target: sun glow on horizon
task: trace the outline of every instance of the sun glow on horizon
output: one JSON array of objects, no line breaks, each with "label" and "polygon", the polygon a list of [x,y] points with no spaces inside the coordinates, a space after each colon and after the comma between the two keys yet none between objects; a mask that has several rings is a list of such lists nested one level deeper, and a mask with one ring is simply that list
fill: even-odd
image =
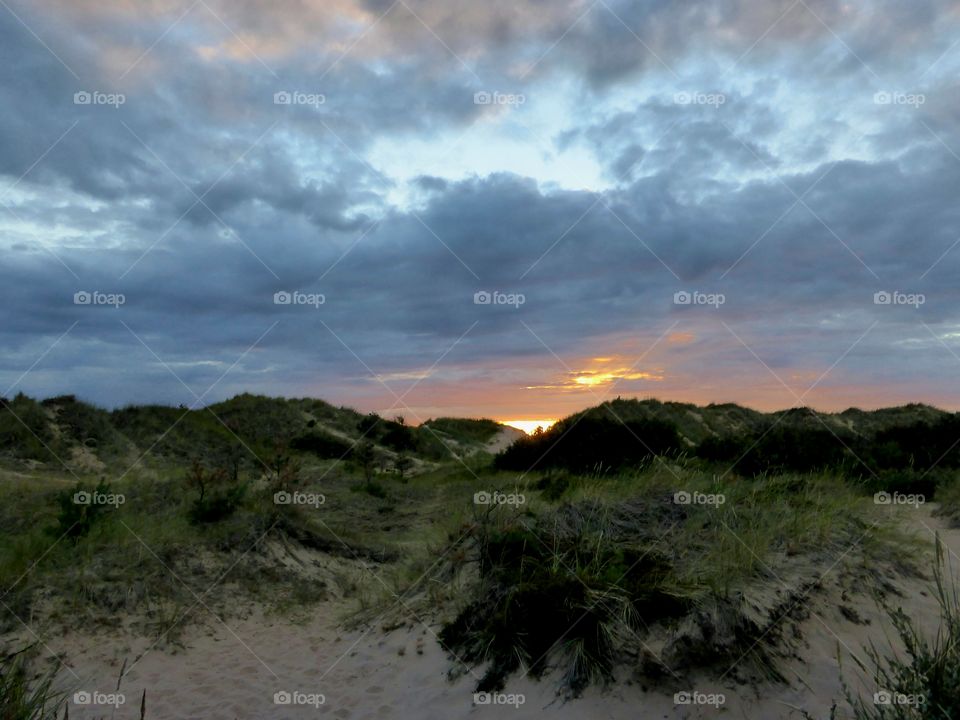
[{"label": "sun glow on horizon", "polygon": [[539,427],[545,431],[558,421],[555,419],[539,419],[521,420],[501,420],[501,424],[509,426],[520,430],[527,434],[531,434]]}]

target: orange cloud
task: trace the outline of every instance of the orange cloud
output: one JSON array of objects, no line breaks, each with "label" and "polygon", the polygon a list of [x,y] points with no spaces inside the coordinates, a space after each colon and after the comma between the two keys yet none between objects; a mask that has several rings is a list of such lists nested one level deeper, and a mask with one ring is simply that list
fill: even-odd
[{"label": "orange cloud", "polygon": [[667,337],[667,342],[671,344],[687,344],[693,342],[696,338],[695,334],[688,332],[672,332]]},{"label": "orange cloud", "polygon": [[663,371],[659,369],[638,370],[635,365],[626,364],[629,359],[619,355],[592,357],[584,363],[585,367],[567,372],[563,378],[551,383],[540,385],[528,385],[525,389],[548,389],[566,391],[575,391],[610,385],[626,380],[640,380],[659,382],[665,379]]}]

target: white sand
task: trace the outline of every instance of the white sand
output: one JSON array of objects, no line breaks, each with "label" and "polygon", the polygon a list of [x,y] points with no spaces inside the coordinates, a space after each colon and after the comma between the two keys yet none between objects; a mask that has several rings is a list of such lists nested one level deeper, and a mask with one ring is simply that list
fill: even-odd
[{"label": "white sand", "polygon": [[[815,613],[800,623],[804,639],[796,658],[781,666],[790,683],[752,688],[732,681],[693,683],[700,692],[723,692],[727,700],[719,711],[709,706],[676,706],[672,699],[677,683],[645,692],[637,682],[623,682],[610,689],[589,689],[581,699],[565,703],[555,696],[555,680],[534,681],[519,677],[511,679],[505,692],[525,695],[522,706],[473,706],[474,677],[468,675],[452,682],[446,678],[451,662],[432,635],[438,629],[420,626],[384,633],[378,624],[368,632],[339,630],[335,618],[343,606],[331,603],[318,606],[309,621],[299,622],[254,616],[225,625],[208,614],[188,628],[186,649],[175,654],[150,648],[149,640],[76,634],[47,642],[57,652],[64,651],[79,682],[64,671],[60,679],[90,690],[113,691],[124,658],[129,668],[121,689],[128,702],[113,715],[108,709],[70,705],[70,718],[138,718],[140,692],[147,691],[147,718],[264,719],[331,717],[346,719],[391,718],[434,720],[553,717],[574,719],[719,718],[802,718],[801,708],[813,718],[827,718],[834,698],[843,709],[837,651],[840,646],[848,679],[855,678],[848,652],[859,653],[871,639],[884,648],[885,616],[870,598],[850,594],[842,600],[870,624],[853,623],[841,614],[837,604],[842,590],[836,576],[826,575],[822,592],[809,608]],[[937,607],[932,595],[921,592],[922,582],[899,580],[897,586],[911,593],[899,601],[910,616],[935,622]],[[323,693],[326,702],[319,707],[275,705],[274,692]],[[909,521],[932,540],[926,528],[943,529],[924,507],[920,511],[896,509],[897,514],[916,513]],[[946,530],[942,537],[952,550],[960,554],[960,531]]]}]

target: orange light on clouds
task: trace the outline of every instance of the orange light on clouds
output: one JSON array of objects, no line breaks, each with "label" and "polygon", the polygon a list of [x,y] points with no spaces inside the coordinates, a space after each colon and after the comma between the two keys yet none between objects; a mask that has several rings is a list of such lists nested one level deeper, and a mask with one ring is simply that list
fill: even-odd
[{"label": "orange light on clouds", "polygon": [[662,374],[649,372],[636,372],[626,368],[605,371],[584,371],[577,373],[573,379],[573,383],[577,385],[588,386],[596,386],[603,385],[620,380],[640,380],[663,381]]},{"label": "orange light on clouds", "polygon": [[565,376],[552,383],[540,385],[527,385],[526,390],[537,390],[577,391],[614,384],[623,381],[639,381],[662,382],[666,377],[661,369],[636,370],[636,365],[625,365],[629,358],[622,355],[592,357],[582,362],[586,367],[568,372]]}]

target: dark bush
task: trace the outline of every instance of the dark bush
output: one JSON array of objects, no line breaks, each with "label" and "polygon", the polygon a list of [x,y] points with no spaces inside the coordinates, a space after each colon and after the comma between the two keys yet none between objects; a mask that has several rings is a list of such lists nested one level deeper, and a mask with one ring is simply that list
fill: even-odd
[{"label": "dark bush", "polygon": [[290,443],[291,449],[312,453],[321,458],[328,459],[338,459],[349,453],[352,447],[351,443],[345,440],[321,431],[314,430],[308,433],[293,438]]},{"label": "dark bush", "polygon": [[496,527],[482,521],[474,538],[480,573],[480,584],[475,600],[441,630],[440,640],[466,662],[488,665],[476,691],[502,690],[507,677],[524,664],[532,677],[540,677],[557,655],[566,659],[565,685],[575,695],[591,682],[610,681],[622,641],[642,632],[642,623],[683,615],[690,604],[668,591],[673,573],[670,561],[629,528],[640,519],[630,513],[613,521],[594,507],[564,507],[548,518],[527,517],[527,521]]},{"label": "dark bush", "polygon": [[[49,530],[52,535],[69,537],[77,541],[88,534],[96,522],[115,507],[115,505],[92,501],[95,496],[102,499],[113,495],[110,486],[102,479],[94,489],[89,490],[78,483],[71,489],[65,490],[57,495],[57,501],[59,508],[57,519],[57,525]],[[82,498],[89,498],[90,502],[84,502]]]},{"label": "dark bush", "polygon": [[764,473],[799,472],[811,472],[831,468],[838,468],[853,461],[853,456],[846,452],[848,442],[825,428],[774,427],[772,430],[740,436],[708,438],[697,447],[696,455],[708,461],[730,464],[738,473],[753,475]]},{"label": "dark bush", "polygon": [[0,407],[0,449],[18,458],[48,461],[54,458],[50,448],[54,440],[46,410],[37,402],[21,393],[11,400],[4,400]]},{"label": "dark bush", "polygon": [[381,442],[385,445],[396,451],[404,451],[413,450],[416,446],[415,436],[411,428],[399,423],[393,422],[385,422],[386,430],[382,435]]},{"label": "dark bush", "polygon": [[574,418],[559,423],[546,432],[520,439],[495,458],[495,465],[498,469],[520,471],[557,468],[576,473],[601,473],[639,465],[654,455],[666,455],[677,451],[683,446],[675,426],[659,420],[643,420],[623,422],[604,418]]},{"label": "dark bush", "polygon": [[232,480],[226,471],[219,469],[209,471],[195,460],[187,477],[187,485],[199,494],[192,502],[188,511],[188,519],[195,524],[201,524],[219,522],[234,514],[239,507],[245,495],[246,484]]}]

